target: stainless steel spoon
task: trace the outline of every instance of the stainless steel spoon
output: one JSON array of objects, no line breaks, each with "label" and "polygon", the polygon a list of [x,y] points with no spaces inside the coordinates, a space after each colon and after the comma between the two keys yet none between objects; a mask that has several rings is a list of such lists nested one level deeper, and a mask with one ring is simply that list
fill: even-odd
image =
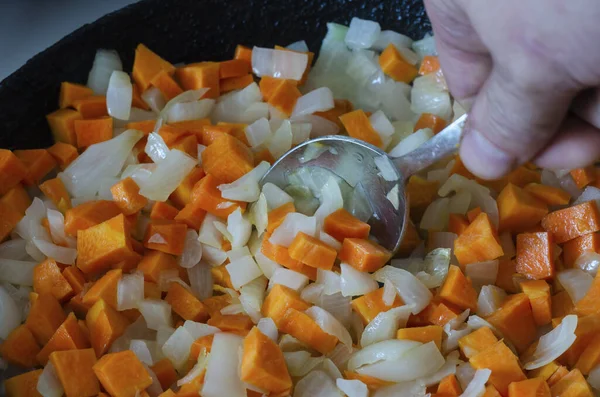
[{"label": "stainless steel spoon", "polygon": [[[463,115],[421,146],[411,152],[396,158],[389,157],[395,168],[397,181],[385,181],[375,163],[375,158],[388,155],[379,148],[354,138],[339,135],[319,137],[305,142],[293,148],[277,160],[261,180],[261,186],[268,182],[284,188],[290,184],[289,177],[301,167],[309,167],[313,170],[317,167],[323,168],[332,172],[350,184],[353,188],[362,190],[372,210],[372,215],[368,222],[371,226],[371,234],[385,247],[394,253],[398,250],[405,231],[404,225],[408,220],[408,202],[405,192],[405,186],[409,177],[457,151],[467,115]],[[307,147],[315,142],[331,148],[312,160],[304,162],[303,157]],[[398,199],[399,205],[396,210],[386,195],[398,184]]]}]

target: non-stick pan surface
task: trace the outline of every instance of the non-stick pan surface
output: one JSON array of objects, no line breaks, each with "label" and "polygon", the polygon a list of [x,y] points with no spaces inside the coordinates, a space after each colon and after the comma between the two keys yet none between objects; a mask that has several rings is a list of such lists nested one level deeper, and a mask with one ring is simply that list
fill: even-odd
[{"label": "non-stick pan surface", "polygon": [[145,0],[108,15],[91,24],[84,26],[33,58],[24,66],[0,83],[0,148],[17,149],[47,147],[53,143],[44,116],[57,108],[59,86],[62,81],[85,83],[97,48],[117,49],[123,61],[125,71],[131,71],[135,46],[141,42],[172,63],[230,59],[237,44],[265,46],[286,45],[298,40],[306,40],[311,50],[317,50],[326,31],[326,23],[330,21],[348,24],[353,16],[380,22],[383,29],[392,29],[416,39],[431,31],[422,0],[233,0]]}]

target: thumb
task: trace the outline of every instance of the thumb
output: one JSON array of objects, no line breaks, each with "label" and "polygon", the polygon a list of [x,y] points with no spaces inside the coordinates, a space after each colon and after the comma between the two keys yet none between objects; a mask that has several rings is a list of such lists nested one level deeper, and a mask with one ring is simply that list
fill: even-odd
[{"label": "thumb", "polygon": [[539,76],[534,73],[513,73],[495,66],[489,77],[476,97],[469,117],[468,126],[460,148],[460,155],[466,167],[477,176],[486,179],[499,179],[517,166],[530,160],[548,144],[556,132],[565,116],[574,94],[568,90],[559,88],[560,83],[554,84],[543,77],[549,75],[541,72]]}]

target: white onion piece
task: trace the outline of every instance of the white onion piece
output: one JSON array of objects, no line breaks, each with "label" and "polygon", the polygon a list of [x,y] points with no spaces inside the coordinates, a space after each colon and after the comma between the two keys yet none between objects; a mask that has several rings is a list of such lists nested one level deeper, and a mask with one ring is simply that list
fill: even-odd
[{"label": "white onion piece", "polygon": [[274,261],[266,257],[262,252],[258,251],[254,256],[257,263],[263,273],[268,279],[272,278],[276,270],[280,269],[283,267]]},{"label": "white onion piece", "polygon": [[355,353],[356,349],[349,350],[343,344],[338,344],[332,351],[327,354],[327,356],[331,361],[335,365],[336,365],[339,370],[343,370],[347,369],[347,364],[351,356]]},{"label": "white onion piece", "polygon": [[578,268],[588,273],[593,276],[596,276],[600,265],[600,254],[590,251],[586,251],[576,259],[574,267]]},{"label": "white onion piece", "polygon": [[319,234],[319,240],[333,248],[338,252],[342,249],[342,245],[340,242],[330,235],[322,231]]},{"label": "white onion piece", "polygon": [[373,128],[378,133],[382,140],[385,148],[389,144],[395,131],[394,127],[387,117],[383,111],[378,110],[369,117],[369,120]]},{"label": "white onion piece", "polygon": [[286,215],[281,225],[274,230],[269,240],[273,244],[289,247],[298,233],[302,232],[310,236],[314,237],[317,229],[317,225],[316,218],[307,216],[299,213],[294,212]]},{"label": "white onion piece", "polygon": [[312,124],[304,122],[295,122],[297,123],[292,123],[291,127],[292,131],[292,145],[297,145],[304,142],[309,139],[312,129]]},{"label": "white onion piece", "polygon": [[[425,257],[423,271],[417,273],[416,276],[427,288],[436,288],[442,285],[447,275],[451,258],[451,248],[437,248],[433,250]],[[450,239],[455,239],[456,235],[452,233],[444,233],[453,236],[449,236]]]},{"label": "white onion piece", "polygon": [[248,283],[261,276],[262,272],[252,257],[253,256],[247,256],[232,261],[225,266],[230,276],[233,287],[237,290]]},{"label": "white onion piece", "polygon": [[277,50],[258,47],[254,47],[252,51],[252,69],[255,75],[260,77],[267,76],[283,79],[301,80],[308,63],[308,58],[307,54],[299,53],[291,51]]},{"label": "white onion piece", "polygon": [[465,268],[465,275],[471,279],[472,283],[476,290],[480,290],[483,286],[495,284],[497,276],[498,270],[499,260],[491,260],[493,261],[479,262],[475,263],[467,264]]},{"label": "white onion piece", "polygon": [[190,320],[186,320],[183,326],[195,340],[196,339],[206,336],[211,335],[220,332],[219,328],[202,323],[196,322]]},{"label": "white onion piece", "polygon": [[204,300],[212,296],[212,292],[213,280],[211,271],[211,267],[207,263],[200,262],[194,266],[187,269],[188,276],[190,281],[191,290],[198,299]]},{"label": "white onion piece", "polygon": [[318,298],[316,305],[330,313],[346,327],[350,325],[352,317],[351,298],[349,297],[345,297],[339,292],[332,294],[322,293]]},{"label": "white onion piece", "polygon": [[[178,327],[175,331],[166,341],[162,347],[163,354],[172,362],[176,369],[182,370],[187,363],[191,346],[195,340],[188,330],[184,327]],[[214,340],[213,342],[213,348],[214,346]]]},{"label": "white onion piece", "polygon": [[295,122],[309,123],[311,126],[310,138],[314,138],[327,135],[333,135],[338,134],[339,130],[339,126],[335,123],[323,117],[315,115],[304,115],[306,116],[296,118]]},{"label": "white onion piece", "polygon": [[215,123],[220,121],[237,123],[242,122],[246,110],[253,104],[262,102],[262,95],[257,83],[253,83],[239,91],[235,91],[220,98],[211,115],[211,120]]},{"label": "white onion piece", "polygon": [[502,289],[493,285],[486,285],[482,287],[478,297],[477,308],[477,313],[484,317],[486,317],[490,315],[500,308],[501,305],[507,295],[505,291]]},{"label": "white onion piece", "polygon": [[427,35],[422,39],[414,42],[412,45],[413,50],[422,58],[427,55],[436,56],[438,54],[436,49],[434,37],[433,35]]},{"label": "white onion piece", "polygon": [[376,290],[379,287],[376,281],[372,279],[369,273],[362,272],[345,263],[341,263],[341,277],[340,282],[341,292],[343,296],[354,296],[363,295]]},{"label": "white onion piece", "polygon": [[500,243],[504,253],[503,257],[510,259],[512,259],[516,254],[516,248],[511,235],[510,232],[504,232],[499,235],[499,237]]},{"label": "white onion piece", "polygon": [[155,87],[151,87],[144,91],[141,95],[142,100],[150,107],[152,111],[156,113],[160,113],[164,108],[166,104],[166,100],[160,89]]},{"label": "white onion piece", "polygon": [[[27,242],[32,244],[31,240],[36,237],[44,240],[49,241],[50,237],[46,231],[41,225],[43,218],[47,216],[47,210],[43,201],[36,197],[33,200],[31,205],[25,210],[25,215],[17,224],[13,232],[18,235],[26,241],[26,250],[27,248]],[[43,257],[40,261],[44,259]]]},{"label": "white onion piece", "polygon": [[460,356],[459,352],[456,350],[451,352],[446,356],[446,360],[444,364],[438,371],[433,374],[418,380],[419,383],[429,387],[437,384],[445,378],[450,375],[456,373],[457,364],[461,363]]},{"label": "white onion piece", "polygon": [[23,261],[19,261],[7,259],[0,259],[0,281],[5,281],[14,284],[26,286],[33,286],[33,270],[37,263],[35,262]]},{"label": "white onion piece", "polygon": [[388,152],[391,157],[399,157],[411,152],[419,147],[424,143],[433,137],[433,131],[428,128],[424,128],[415,132],[402,140],[394,147]]},{"label": "white onion piece", "polygon": [[257,102],[249,105],[244,111],[240,117],[240,123],[251,124],[262,118],[269,118],[269,104],[261,102]]},{"label": "white onion piece", "polygon": [[410,48],[413,43],[413,40],[407,36],[401,34],[394,31],[388,30],[383,30],[379,35],[372,48],[378,51],[383,51],[387,48],[389,44],[393,44],[397,48]]},{"label": "white onion piece", "polygon": [[113,50],[99,49],[96,52],[92,67],[88,75],[87,86],[93,90],[95,95],[105,95],[107,92],[111,75],[116,70],[120,71],[123,69],[121,60],[117,52]]},{"label": "white onion piece", "polygon": [[150,158],[154,163],[159,163],[165,159],[170,150],[163,139],[159,134],[153,132],[148,135],[147,142],[145,148],[145,152]]},{"label": "white onion piece", "polygon": [[389,339],[366,346],[354,353],[349,359],[347,364],[348,370],[353,371],[366,365],[382,361],[392,361],[401,358],[405,353],[414,348],[422,345],[422,343],[415,341],[407,340]]},{"label": "white onion piece", "polygon": [[263,303],[268,280],[264,276],[256,279],[242,287],[240,291],[240,295],[239,299],[244,310],[250,317],[255,324],[262,318],[261,309]]},{"label": "white onion piece", "polygon": [[0,258],[4,259],[23,260],[29,258],[25,251],[26,241],[22,239],[14,238],[16,239],[9,240],[1,244],[0,245]]},{"label": "white onion piece", "polygon": [[142,315],[149,329],[158,330],[162,327],[171,327],[172,323],[171,312],[171,306],[166,302],[162,300],[147,299],[138,303],[138,308]]},{"label": "white onion piece", "polygon": [[183,385],[191,382],[205,371],[208,362],[209,354],[205,349],[201,349],[201,350],[196,363],[192,369],[182,378],[177,381],[177,386],[181,387]]},{"label": "white onion piece", "polygon": [[76,241],[74,238],[67,236],[64,230],[64,216],[61,212],[51,209],[47,209],[47,217],[49,225],[50,231],[51,236],[53,241],[57,244],[64,244],[71,248],[76,247]]},{"label": "white onion piece", "polygon": [[159,163],[148,180],[140,186],[140,194],[151,200],[160,201],[166,201],[171,193],[180,185],[183,180],[196,165],[196,160],[180,150],[170,150],[165,159]]},{"label": "white onion piece", "polygon": [[317,227],[320,228],[323,223],[325,218],[339,209],[343,208],[344,204],[340,187],[336,178],[330,176],[327,181],[322,187],[320,197],[320,205],[314,215],[317,223]]},{"label": "white onion piece", "polygon": [[13,329],[19,326],[21,322],[21,314],[16,302],[7,291],[6,287],[0,285],[0,339],[5,340]]},{"label": "white onion piece", "polygon": [[152,352],[155,346],[152,345],[156,343],[152,341],[140,340],[135,339],[130,341],[129,350],[133,351],[139,360],[143,363],[150,366],[153,365],[153,361]]},{"label": "white onion piece", "polygon": [[60,246],[38,238],[34,238],[33,242],[38,249],[47,257],[52,258],[61,263],[69,265],[73,265],[77,256],[77,250],[74,248],[69,248]]},{"label": "white onion piece", "polygon": [[411,109],[415,114],[430,113],[436,115],[446,120],[451,119],[452,110],[452,106],[449,93],[435,88],[431,87],[429,83],[421,84],[421,81],[427,79],[435,79],[435,74],[429,74],[417,78],[413,83],[413,88],[411,92]]},{"label": "white onion piece", "polygon": [[223,315],[225,315],[247,314],[247,313],[244,308],[244,306],[240,303],[236,304],[231,304],[221,309],[220,312]]},{"label": "white onion piece", "polygon": [[232,212],[228,217],[227,226],[227,230],[230,234],[232,238],[231,240],[232,247],[236,248],[245,246],[248,242],[252,231],[252,223],[248,220],[246,216],[242,215],[241,209],[237,207],[236,211]]},{"label": "white onion piece", "polygon": [[406,323],[411,313],[412,307],[407,305],[399,307],[393,308],[384,312],[379,313],[365,328],[361,338],[360,342],[363,347],[395,337],[397,330],[406,326]]},{"label": "white onion piece", "polygon": [[426,388],[418,382],[414,381],[409,382],[404,382],[382,387],[373,393],[373,397],[426,397],[431,396],[426,392]]},{"label": "white onion piece", "polygon": [[485,385],[489,378],[491,374],[491,370],[487,369],[478,369],[475,373],[473,378],[469,383],[467,387],[461,395],[463,397],[478,397],[482,396],[485,392]]},{"label": "white onion piece", "polygon": [[348,397],[368,397],[369,391],[366,384],[359,380],[348,380],[341,378],[337,378],[336,383],[337,387]]},{"label": "white onion piece", "polygon": [[189,269],[193,267],[199,263],[202,256],[202,244],[198,240],[198,234],[195,230],[187,229],[184,245],[184,249],[182,255],[178,259],[178,265],[184,268]]},{"label": "white onion piece", "polygon": [[304,312],[317,323],[322,330],[327,333],[334,336],[349,349],[352,349],[352,339],[348,331],[340,321],[327,311],[317,306],[312,306]]},{"label": "white onion piece", "polygon": [[540,337],[538,344],[531,358],[524,365],[525,370],[531,370],[539,368],[551,362],[560,356],[575,342],[576,338],[575,332],[578,323],[578,319],[576,315],[567,315],[562,320],[560,324],[548,333]]},{"label": "white onion piece", "polygon": [[268,225],[268,207],[266,198],[264,194],[260,193],[257,201],[254,202],[250,207],[248,216],[249,220],[256,228],[257,232],[259,236],[263,234],[266,230]]},{"label": "white onion piece", "polygon": [[460,384],[462,389],[465,390],[468,386],[468,385],[474,377],[476,370],[471,366],[469,362],[465,362],[458,365],[456,371],[455,375]]},{"label": "white onion piece", "polygon": [[300,295],[302,299],[310,303],[318,305],[321,297],[324,293],[325,285],[316,283],[312,283],[303,288]]},{"label": "white onion piece", "polygon": [[309,281],[308,277],[300,273],[284,268],[277,268],[273,273],[269,281],[269,291],[274,285],[278,284],[283,285],[298,292],[299,292],[307,285]]},{"label": "white onion piece", "polygon": [[388,279],[385,279],[383,288],[382,300],[386,306],[392,306],[392,305],[395,300],[397,296],[397,291],[395,287],[392,282]]},{"label": "white onion piece", "polygon": [[557,276],[558,280],[567,292],[575,305],[578,302],[586,295],[594,280],[592,276],[580,269],[567,269],[559,272]]},{"label": "white onion piece", "polygon": [[143,135],[142,131],[128,130],[110,140],[96,144],[90,146],[61,173],[58,175],[64,184],[71,196],[75,197],[88,196],[94,196],[98,190],[98,181],[105,177],[114,177],[118,175],[122,169],[134,146]]},{"label": "white onion piece", "polygon": [[386,155],[382,155],[374,158],[374,162],[380,172],[380,174],[383,178],[385,180],[390,182],[394,182],[398,180],[399,176],[394,165],[392,163],[390,158]]},{"label": "white onion piece", "polygon": [[350,23],[349,28],[345,37],[345,42],[348,47],[352,49],[363,49],[370,48],[376,41],[379,37],[381,30],[380,25],[376,22],[353,17]]},{"label": "white onion piece", "polygon": [[292,51],[301,52],[308,52],[309,50],[307,44],[304,40],[300,40],[290,44],[285,48]]},{"label": "white onion piece", "polygon": [[330,271],[322,269],[317,269],[317,276],[316,283],[324,286],[323,294],[329,295],[341,292],[341,276],[337,273]]},{"label": "white onion piece", "polygon": [[397,269],[389,265],[383,267],[373,275],[374,279],[380,282],[384,282],[387,278],[393,283],[402,299],[407,305],[412,307],[412,313],[416,314],[420,312],[428,305],[432,298],[432,294],[423,283],[408,271],[401,269]]},{"label": "white onion piece", "polygon": [[252,170],[230,184],[222,184],[217,187],[221,192],[221,196],[226,199],[238,201],[251,202],[258,200],[260,193],[260,188],[258,184],[261,179],[270,168],[270,164],[264,160]]},{"label": "white onion piece", "polygon": [[325,87],[321,87],[309,92],[298,99],[293,110],[291,118],[293,119],[318,112],[327,111],[335,107],[333,96],[333,94],[329,88]]},{"label": "white onion piece", "polygon": [[433,201],[426,209],[421,220],[419,227],[425,230],[444,230],[447,226],[449,215],[449,198],[440,198]]},{"label": "white onion piece", "polygon": [[[198,239],[201,243],[214,248],[220,250],[222,245],[222,238],[220,233],[215,226],[215,223],[219,218],[209,213],[207,213],[203,222],[199,230],[199,235]],[[205,248],[203,250],[203,254],[208,251]]]},{"label": "white onion piece", "polygon": [[52,362],[48,361],[41,374],[38,380],[36,388],[37,392],[44,397],[61,397],[64,393],[64,389],[59,379],[55,369]]},{"label": "white onion piece", "polygon": [[257,120],[245,128],[245,135],[247,139],[250,146],[254,148],[259,146],[268,141],[271,137],[271,129],[269,123],[270,122],[264,117]]},{"label": "white onion piece", "polygon": [[372,376],[382,380],[394,382],[405,382],[428,376],[436,372],[444,365],[445,361],[434,342],[430,342],[421,345],[410,350],[403,354],[399,359],[382,361],[364,366],[356,370],[359,374]]},{"label": "white onion piece", "polygon": [[293,137],[292,134],[291,124],[289,120],[284,120],[279,127],[274,133],[269,141],[267,145],[268,151],[272,154],[275,159],[278,159],[291,149]]},{"label": "white onion piece", "polygon": [[294,201],[292,197],[280,188],[272,183],[268,182],[263,185],[262,192],[266,196],[268,209],[270,211],[279,207],[287,203]]},{"label": "white onion piece", "polygon": [[170,107],[166,115],[168,124],[177,122],[202,119],[208,117],[214,107],[215,103],[214,99],[201,99],[201,100],[190,102],[183,102],[177,103]]},{"label": "white onion piece", "polygon": [[316,370],[309,373],[297,383],[294,389],[293,397],[343,397],[343,395],[329,375],[322,371]]},{"label": "white onion piece", "polygon": [[133,87],[129,75],[126,73],[121,71],[115,70],[111,75],[108,86],[106,96],[106,104],[108,112],[110,116],[120,120],[129,120],[130,116],[133,93]]},{"label": "white onion piece", "polygon": [[274,322],[270,317],[264,317],[259,320],[257,324],[258,329],[265,335],[275,342],[277,343],[278,337],[278,331],[277,327]]},{"label": "white onion piece", "polygon": [[310,349],[309,347],[308,347],[297,339],[288,334],[283,334],[280,339],[279,344],[280,349],[284,352],[293,352]]},{"label": "white onion piece", "polygon": [[469,191],[460,191],[453,196],[450,200],[449,205],[449,209],[450,213],[459,214],[465,215],[470,207],[472,196]]},{"label": "white onion piece", "polygon": [[289,352],[285,352],[284,356],[290,375],[294,377],[301,377],[305,375],[310,372],[323,362],[323,357],[311,357],[311,355],[308,351],[300,350],[301,351]]},{"label": "white onion piece", "polygon": [[595,201],[598,207],[600,208],[600,189],[596,187],[591,186],[587,186],[579,196],[573,203],[572,206],[584,203],[588,201]]},{"label": "white onion piece", "polygon": [[124,274],[119,280],[117,284],[117,310],[121,311],[125,310],[138,308],[140,302],[144,300],[144,275],[141,273],[134,273],[130,274]]},{"label": "white onion piece", "polygon": [[217,333],[214,337],[208,362],[205,375],[205,380],[201,391],[201,395],[207,397],[220,397],[225,395],[231,397],[246,397],[246,389],[238,374],[239,362],[239,352],[243,345],[243,338],[237,335],[226,333]]}]

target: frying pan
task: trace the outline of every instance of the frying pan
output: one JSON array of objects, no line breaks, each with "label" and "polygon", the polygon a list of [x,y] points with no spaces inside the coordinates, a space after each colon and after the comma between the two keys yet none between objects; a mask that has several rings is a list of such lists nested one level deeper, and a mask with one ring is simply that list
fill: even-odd
[{"label": "frying pan", "polygon": [[[173,64],[209,60],[231,60],[236,44],[272,47],[277,44],[286,45],[299,40],[305,40],[312,51],[317,51],[326,32],[326,22],[336,22],[348,25],[353,16],[378,21],[384,29],[394,30],[418,40],[432,29],[421,0],[229,0],[144,0],[105,16],[93,23],[82,27],[34,57],[18,70],[0,83],[0,148],[17,149],[42,148],[52,145],[53,141],[44,116],[57,109],[59,88],[62,80],[85,84],[97,48],[115,49],[121,57],[125,71],[131,71],[135,46],[143,43]],[[14,375],[16,368],[10,368],[7,374],[0,370],[0,385],[5,377]],[[0,396],[5,394],[0,386]]]}]

